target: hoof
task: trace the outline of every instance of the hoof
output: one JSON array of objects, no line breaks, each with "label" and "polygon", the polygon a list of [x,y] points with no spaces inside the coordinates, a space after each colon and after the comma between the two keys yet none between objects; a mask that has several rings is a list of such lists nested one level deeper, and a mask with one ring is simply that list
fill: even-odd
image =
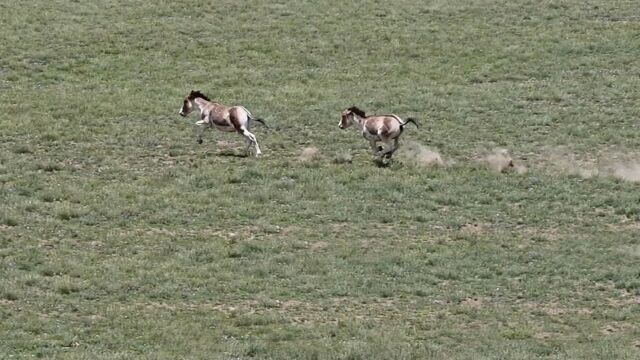
[{"label": "hoof", "polygon": [[385,161],[384,158],[375,158],[374,161],[373,161],[376,166],[380,168],[384,168],[389,166],[389,161]]}]

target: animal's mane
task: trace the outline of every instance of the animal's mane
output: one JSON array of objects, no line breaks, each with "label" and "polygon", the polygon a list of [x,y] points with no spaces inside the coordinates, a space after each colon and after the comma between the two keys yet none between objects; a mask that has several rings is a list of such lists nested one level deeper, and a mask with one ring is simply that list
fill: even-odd
[{"label": "animal's mane", "polygon": [[192,90],[189,96],[191,99],[200,98],[201,98],[207,101],[211,101],[208,97],[199,91],[194,91]]},{"label": "animal's mane", "polygon": [[357,107],[355,106],[353,106],[348,109],[348,110],[352,112],[361,117],[366,117],[365,112]]}]

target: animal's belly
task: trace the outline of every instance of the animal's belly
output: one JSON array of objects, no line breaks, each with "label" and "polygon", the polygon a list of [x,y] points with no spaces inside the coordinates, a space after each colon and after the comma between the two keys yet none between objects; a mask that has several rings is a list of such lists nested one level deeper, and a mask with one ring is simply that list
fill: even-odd
[{"label": "animal's belly", "polygon": [[230,125],[226,124],[214,124],[214,127],[219,130],[225,132],[231,132],[235,131],[234,127]]},{"label": "animal's belly", "polygon": [[379,141],[380,139],[380,137],[376,134],[372,134],[366,131],[364,131],[363,134],[364,138],[368,140],[372,140]]}]

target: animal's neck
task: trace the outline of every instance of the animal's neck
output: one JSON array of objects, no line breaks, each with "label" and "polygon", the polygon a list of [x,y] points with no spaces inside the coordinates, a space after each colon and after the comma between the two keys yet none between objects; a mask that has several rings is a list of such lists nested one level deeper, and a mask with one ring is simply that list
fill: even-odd
[{"label": "animal's neck", "polygon": [[195,97],[194,102],[201,110],[205,110],[203,109],[208,108],[218,109],[222,107],[223,107],[223,105],[215,101],[206,100],[201,98],[196,98]]},{"label": "animal's neck", "polygon": [[363,127],[363,123],[365,118],[360,116],[356,114],[354,114],[353,117],[354,122],[361,130]]},{"label": "animal's neck", "polygon": [[196,98],[195,97],[194,102],[201,111],[208,102],[204,99],[200,98]]}]

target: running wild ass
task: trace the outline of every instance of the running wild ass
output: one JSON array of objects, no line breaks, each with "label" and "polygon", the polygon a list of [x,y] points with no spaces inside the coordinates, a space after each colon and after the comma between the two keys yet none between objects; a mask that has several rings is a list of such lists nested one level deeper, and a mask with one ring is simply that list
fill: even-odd
[{"label": "running wild ass", "polygon": [[[399,138],[403,131],[405,126],[411,121],[417,128],[418,126],[414,118],[409,118],[404,122],[396,115],[378,115],[366,116],[364,111],[354,106],[341,112],[341,120],[339,124],[340,129],[345,129],[355,123],[361,131],[365,139],[369,140],[370,145],[374,155],[389,159],[398,148],[398,144]],[[376,144],[380,141],[386,144],[386,149]]]},{"label": "running wild ass", "polygon": [[249,131],[251,121],[254,120],[259,122],[266,126],[262,119],[256,118],[243,106],[234,106],[230,107],[211,100],[199,91],[192,91],[185,98],[179,114],[185,117],[197,107],[200,112],[200,120],[195,123],[199,128],[197,138],[198,143],[202,143],[202,135],[205,127],[216,128],[221,131],[228,132],[236,132],[245,137],[247,144],[246,150],[248,154],[252,145],[255,145],[255,157],[262,155],[257,141],[255,135]]}]

